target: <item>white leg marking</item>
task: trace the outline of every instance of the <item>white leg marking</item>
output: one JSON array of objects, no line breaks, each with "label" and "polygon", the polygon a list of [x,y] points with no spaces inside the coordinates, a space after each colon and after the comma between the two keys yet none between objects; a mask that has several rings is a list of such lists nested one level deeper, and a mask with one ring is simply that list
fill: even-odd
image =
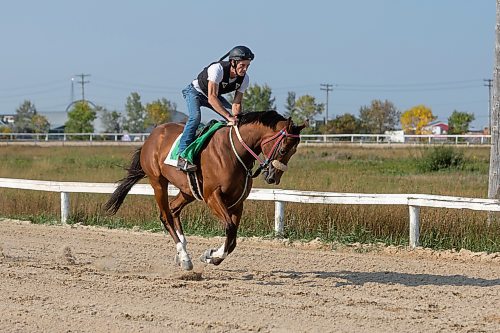
[{"label": "white leg marking", "polygon": [[224,259],[227,257],[227,252],[225,250],[225,244],[221,244],[223,245],[216,251],[212,253],[212,257],[214,257]]},{"label": "white leg marking", "polygon": [[176,244],[177,253],[181,261],[190,261],[190,259],[184,245],[180,242]]},{"label": "white leg marking", "polygon": [[180,232],[176,230],[176,234],[177,234],[181,242],[184,245],[185,249],[187,245],[187,241],[185,237]]}]

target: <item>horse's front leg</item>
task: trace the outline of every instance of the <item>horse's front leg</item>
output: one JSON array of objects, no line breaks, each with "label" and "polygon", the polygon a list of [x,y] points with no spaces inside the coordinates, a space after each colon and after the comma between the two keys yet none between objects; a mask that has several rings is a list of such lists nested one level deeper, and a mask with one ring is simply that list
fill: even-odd
[{"label": "horse's front leg", "polygon": [[220,190],[218,190],[213,192],[206,202],[216,216],[220,218],[225,227],[226,239],[224,243],[218,248],[207,249],[199,259],[203,262],[218,265],[235,249],[236,245],[237,231],[241,218],[243,207],[242,203],[232,208],[230,213],[221,198]]}]

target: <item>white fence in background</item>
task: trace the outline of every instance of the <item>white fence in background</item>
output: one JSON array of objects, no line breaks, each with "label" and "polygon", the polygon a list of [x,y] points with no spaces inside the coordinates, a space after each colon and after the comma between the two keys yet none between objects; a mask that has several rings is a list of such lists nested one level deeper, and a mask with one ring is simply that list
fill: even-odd
[{"label": "white fence in background", "polygon": [[[419,245],[419,237],[420,223],[419,219],[420,207],[430,207],[460,209],[467,209],[483,211],[500,211],[500,201],[493,199],[482,199],[458,197],[417,194],[368,194],[302,191],[273,189],[252,189],[248,199],[252,200],[275,201],[275,234],[279,236],[283,235],[285,202],[316,204],[376,205],[405,205],[409,207],[409,247],[414,248]],[[0,178],[0,188],[7,188],[44,191],[59,192],[61,199],[61,222],[66,223],[69,213],[69,193],[113,193],[117,184],[107,183],[63,182],[4,178]],[[143,195],[153,195],[153,190],[149,184],[136,184],[128,194]],[[174,187],[169,187],[169,195],[176,195],[179,191]]]},{"label": "white fence in background", "polygon": [[[322,135],[304,134],[300,136],[303,143],[310,144],[341,144],[345,143],[368,144],[442,144],[485,145],[490,144],[491,135],[402,135],[398,136],[387,134],[326,134]],[[40,133],[36,134],[24,133],[4,133],[0,135],[0,143],[29,142],[79,142],[77,141],[88,142],[104,143],[115,142],[143,142],[149,135],[149,133],[111,133]]]}]

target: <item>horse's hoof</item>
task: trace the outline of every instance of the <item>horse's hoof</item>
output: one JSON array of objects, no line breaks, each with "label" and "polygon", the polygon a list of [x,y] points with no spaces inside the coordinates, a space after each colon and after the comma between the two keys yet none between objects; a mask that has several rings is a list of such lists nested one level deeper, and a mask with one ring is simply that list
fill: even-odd
[{"label": "horse's hoof", "polygon": [[191,261],[181,261],[180,265],[182,269],[183,269],[187,271],[189,271],[193,269],[193,265]]},{"label": "horse's hoof", "polygon": [[179,256],[179,255],[176,254],[174,258],[174,260],[175,264],[179,266],[183,269],[188,271],[193,269],[193,265],[191,260],[181,260]]},{"label": "horse's hoof", "polygon": [[208,264],[212,263],[212,259],[211,255],[213,251],[213,249],[207,249],[200,257],[200,261],[204,263]]}]

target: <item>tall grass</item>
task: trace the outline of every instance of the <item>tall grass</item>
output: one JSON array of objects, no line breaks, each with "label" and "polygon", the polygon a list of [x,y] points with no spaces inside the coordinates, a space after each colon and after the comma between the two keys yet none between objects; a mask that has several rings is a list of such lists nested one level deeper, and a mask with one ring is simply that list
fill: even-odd
[{"label": "tall grass", "polygon": [[[418,165],[427,152],[419,148],[382,147],[340,147],[331,148],[300,148],[289,164],[289,170],[283,177],[279,188],[290,189],[362,193],[421,193],[473,197],[485,197],[487,192],[489,153],[489,148],[455,148],[454,154],[463,155],[461,168],[445,168],[435,172],[421,170]],[[326,205],[309,205],[288,203],[286,207],[285,237],[293,239],[312,239],[318,237],[326,241],[351,242],[381,242],[398,245],[408,243],[408,212],[406,206]],[[134,149],[133,147],[0,147],[0,177],[69,181],[113,182],[123,177]],[[421,213],[421,241],[424,246],[438,249],[447,248],[465,248],[475,251],[500,252],[500,229],[498,224],[487,226],[487,213],[461,210],[422,208]],[[111,228],[136,226],[155,231],[162,231],[158,217],[158,213],[153,197],[129,195],[117,215],[111,218],[103,214],[102,206],[109,196],[96,194],[71,194],[71,208],[70,223],[80,223],[90,225],[104,225]],[[55,193],[0,189],[0,216],[27,218],[35,222],[44,223],[58,220],[59,196]],[[239,232],[240,235],[269,236],[273,234],[274,222],[274,205],[270,202],[247,201]],[[183,211],[183,224],[188,234],[223,235],[223,228],[202,203],[193,203]],[[253,187],[271,187],[258,178]]]}]

